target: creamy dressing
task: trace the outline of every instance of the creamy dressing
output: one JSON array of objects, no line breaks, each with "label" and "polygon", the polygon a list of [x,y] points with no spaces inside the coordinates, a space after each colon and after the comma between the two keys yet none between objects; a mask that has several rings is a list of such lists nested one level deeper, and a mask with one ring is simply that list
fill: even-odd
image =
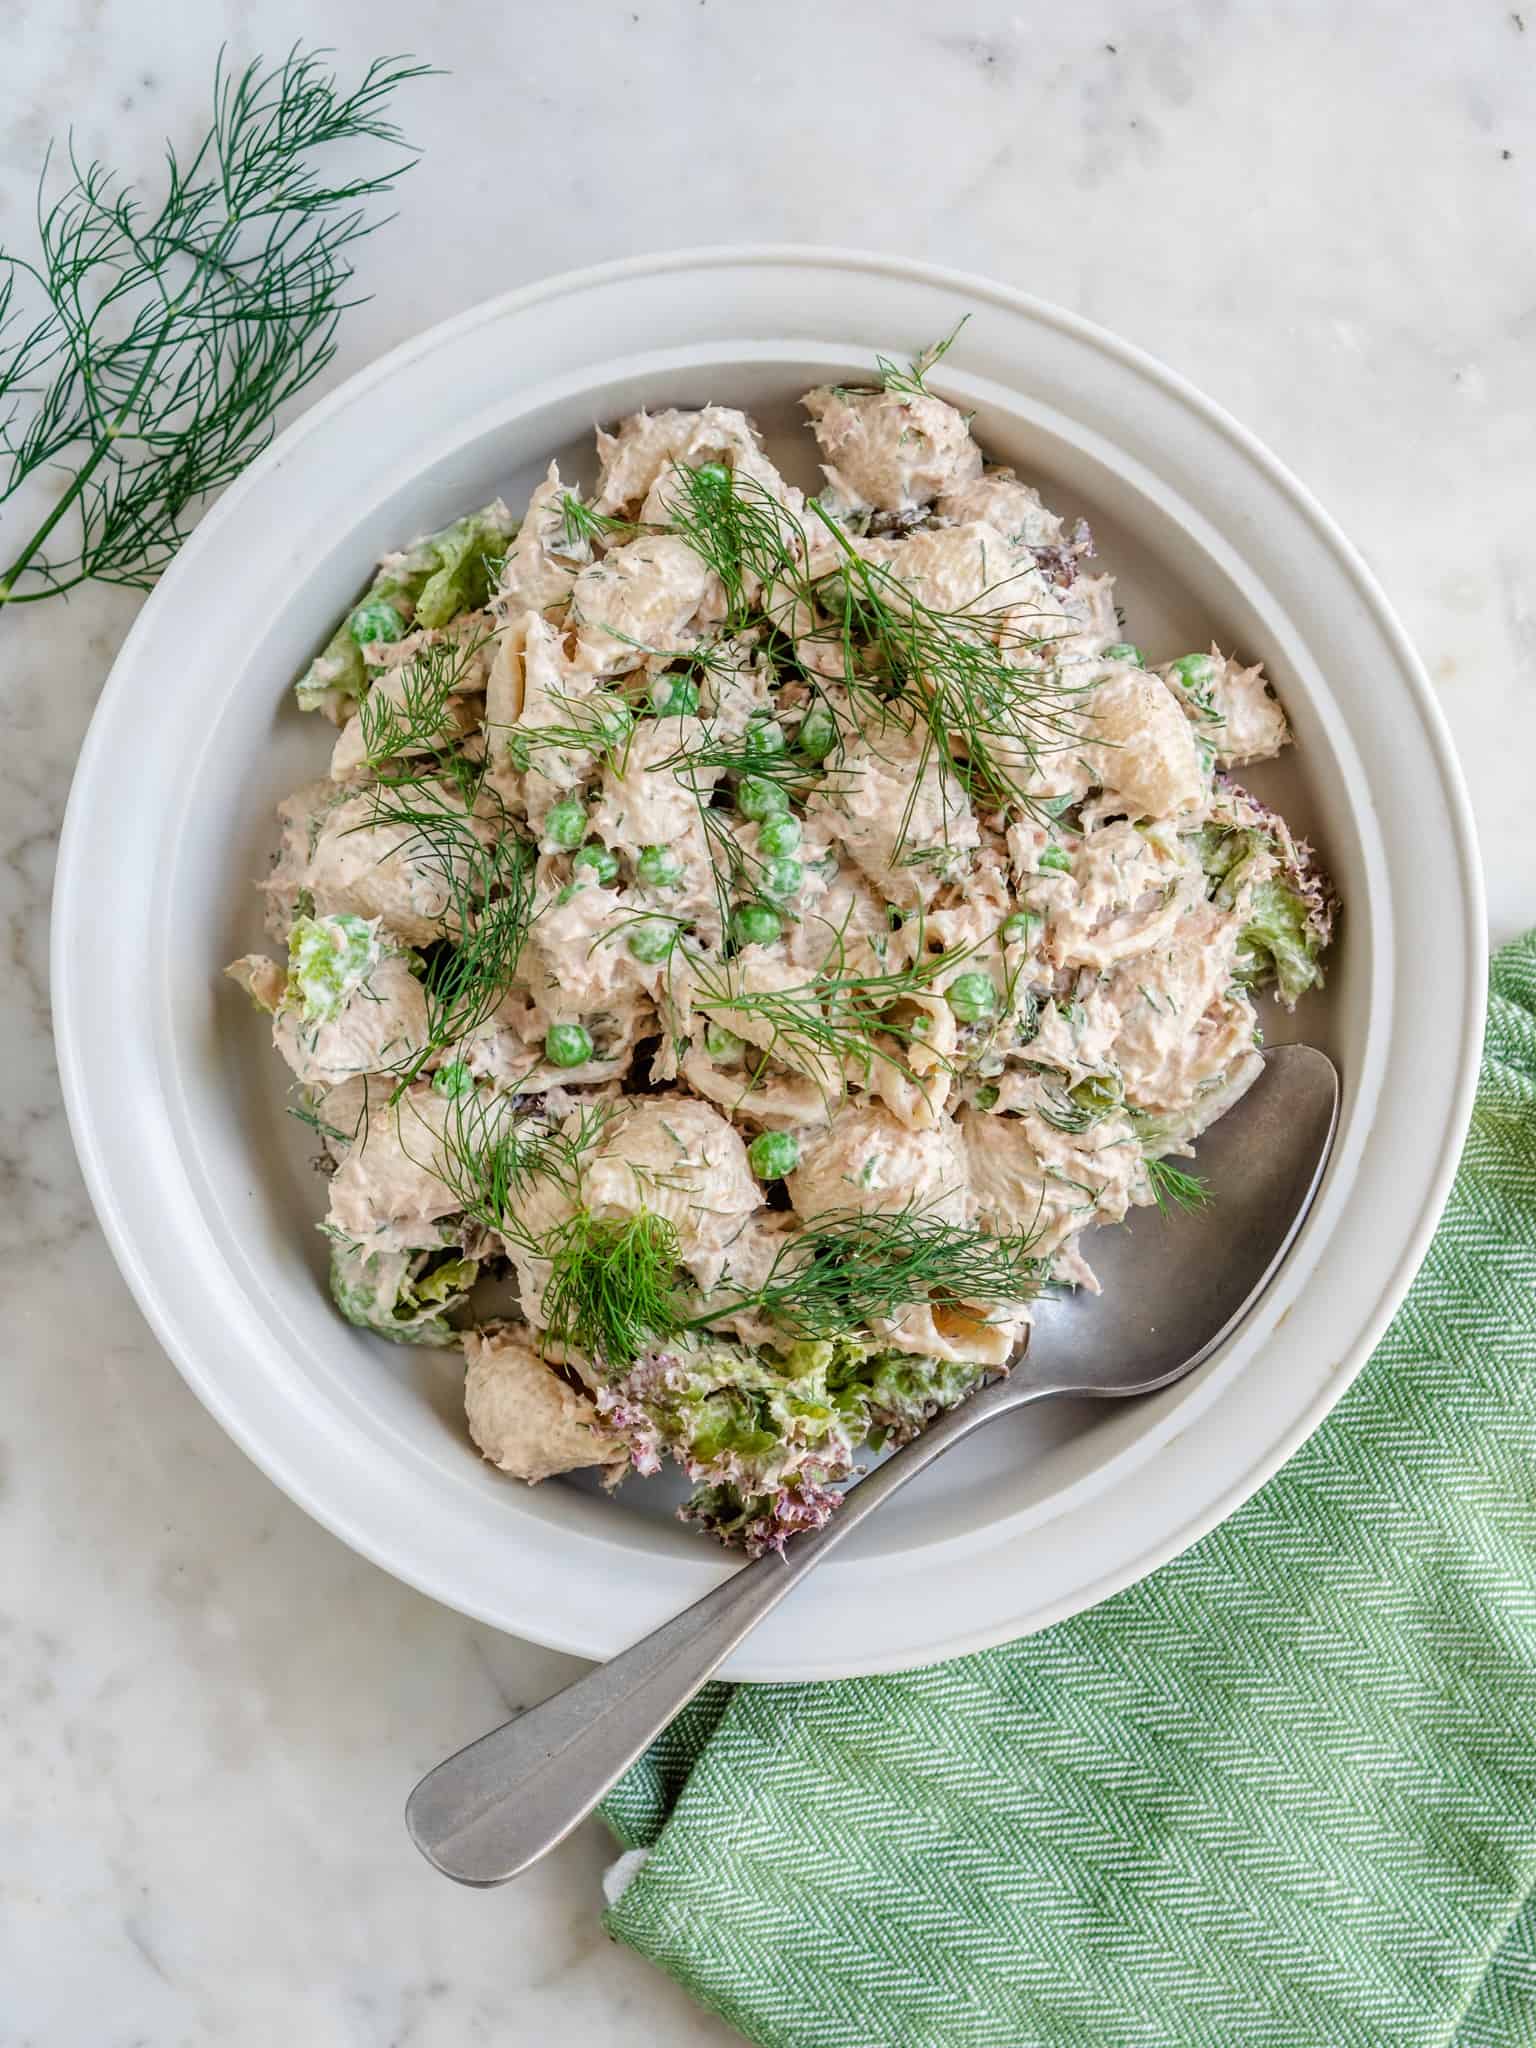
[{"label": "creamy dressing", "polygon": [[844,513],[866,510],[899,513],[918,510],[982,475],[982,457],[962,414],[938,398],[883,391],[857,391],[825,386],[807,394],[803,402],[813,422],[835,508]]},{"label": "creamy dressing", "polygon": [[469,1433],[484,1456],[503,1471],[530,1484],[578,1467],[597,1464],[622,1470],[628,1459],[623,1447],[601,1427],[592,1397],[550,1369],[522,1331],[495,1324],[466,1334],[465,1408]]}]

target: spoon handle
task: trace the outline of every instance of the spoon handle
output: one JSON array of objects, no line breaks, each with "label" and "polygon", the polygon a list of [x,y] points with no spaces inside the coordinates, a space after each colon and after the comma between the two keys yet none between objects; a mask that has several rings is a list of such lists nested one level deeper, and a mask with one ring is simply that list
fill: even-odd
[{"label": "spoon handle", "polygon": [[712,1675],[727,1655],[857,1524],[958,1441],[1002,1411],[1033,1397],[1032,1389],[1005,1380],[992,1384],[944,1415],[854,1487],[828,1524],[789,1539],[782,1554],[766,1553],[639,1642],[555,1695],[449,1757],[421,1780],[407,1800],[406,1824],[419,1850],[444,1874],[470,1886],[494,1886],[515,1877],[559,1843],[586,1816]]}]

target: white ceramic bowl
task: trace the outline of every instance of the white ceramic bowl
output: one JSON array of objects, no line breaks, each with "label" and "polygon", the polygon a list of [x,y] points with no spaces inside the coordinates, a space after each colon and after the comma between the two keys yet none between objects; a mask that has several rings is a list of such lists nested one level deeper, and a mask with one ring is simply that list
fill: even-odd
[{"label": "white ceramic bowl", "polygon": [[946,1460],[766,1623],[729,1670],[741,1678],[804,1679],[910,1666],[1017,1636],[1100,1600],[1173,1555],[1238,1505],[1315,1427],[1363,1363],[1406,1287],[1440,1211],[1470,1107],[1484,998],[1483,917],[1469,808],[1421,666],[1360,560],[1318,507],[1255,441],[1177,377],[1087,323],[980,279],[819,248],[686,252],[574,274],[496,300],[428,333],[352,380],[296,423],[206,517],[144,610],[115,664],[82,755],[66,820],[56,893],[53,974],[61,1068],[75,1139],[102,1223],[143,1309],[197,1394],[276,1483],[348,1543],[432,1595],[508,1630],[590,1656],[606,1656],[711,1586],[731,1564],[662,1511],[673,1497],[634,1480],[612,1501],[574,1482],[526,1490],[483,1465],[464,1436],[452,1357],[398,1350],[345,1327],[327,1303],[308,1136],[284,1117],[281,1064],[221,964],[260,938],[253,887],[272,845],[274,800],[324,764],[327,734],[292,711],[287,685],[386,549],[501,490],[515,506],[553,452],[590,454],[592,426],[645,403],[740,403],[760,415],[782,453],[800,391],[911,350],[973,315],[937,384],[973,409],[983,448],[1041,482],[1053,507],[1089,516],[1128,609],[1128,632],[1161,659],[1209,636],[1266,660],[1300,741],[1281,768],[1256,779],[1319,844],[1347,905],[1328,996],[1296,1021],[1339,1060],[1347,1095],[1323,1196],[1281,1278],[1235,1341],[1190,1381],[1144,1405],[1039,1412]]}]

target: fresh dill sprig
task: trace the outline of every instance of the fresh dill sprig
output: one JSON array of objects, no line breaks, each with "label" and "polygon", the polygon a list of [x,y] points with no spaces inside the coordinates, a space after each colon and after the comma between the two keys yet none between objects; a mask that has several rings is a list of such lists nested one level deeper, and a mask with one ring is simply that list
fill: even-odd
[{"label": "fresh dill sprig", "polygon": [[893,1320],[912,1307],[924,1304],[982,1307],[1027,1301],[1037,1294],[1044,1278],[1044,1263],[1033,1255],[1034,1236],[1024,1234],[993,1236],[945,1221],[922,1208],[909,1207],[892,1213],[830,1213],[811,1219],[778,1253],[763,1284],[743,1303],[732,1302],[724,1313],[751,1306],[802,1338],[830,1338],[865,1329],[875,1320]]},{"label": "fresh dill sprig", "polygon": [[481,633],[467,641],[454,635],[431,641],[395,670],[397,695],[381,680],[373,684],[358,709],[365,765],[383,780],[390,780],[389,764],[407,756],[439,753],[445,744],[460,736],[450,714],[451,699],[461,688],[475,658],[491,636]]},{"label": "fresh dill sprig", "polygon": [[503,576],[512,543],[510,537],[503,546],[481,549],[479,557],[480,569],[479,580],[488,598],[496,592]]},{"label": "fresh dill sprig", "polygon": [[954,344],[971,315],[963,314],[948,335],[931,344],[910,361],[904,371],[888,359],[877,355],[876,364],[883,389],[887,392],[910,396],[929,396],[924,379],[926,375]]},{"label": "fresh dill sprig", "polygon": [[525,1108],[515,1093],[476,1086],[452,1100],[443,1130],[440,1175],[459,1201],[466,1216],[537,1256],[545,1249],[520,1216],[519,1207],[539,1183],[552,1184],[578,1199],[585,1157],[598,1142],[614,1108],[606,1102],[584,1107],[571,1130],[549,1123],[541,1113]]},{"label": "fresh dill sprig", "polygon": [[750,732],[739,734],[722,730],[712,719],[701,719],[698,732],[687,734],[679,748],[650,764],[653,770],[669,769],[682,778],[702,770],[775,784],[789,796],[802,797],[813,788],[836,786],[849,779],[840,768],[813,767],[791,750],[766,754],[755,748]]},{"label": "fresh dill sprig", "polygon": [[395,828],[404,831],[399,852],[439,886],[444,897],[443,936],[428,949],[421,977],[427,1012],[427,1036],[420,1047],[396,1071],[398,1096],[438,1052],[472,1034],[488,1020],[512,984],[536,910],[535,876],[536,848],[512,824],[497,800],[490,819],[478,818],[473,807],[489,795],[478,766],[452,758],[434,763],[430,772],[374,784],[369,815],[353,829]]},{"label": "fresh dill sprig", "polygon": [[486,853],[481,880],[487,895],[455,941],[433,949],[422,978],[428,1022],[425,1058],[470,1036],[488,1020],[514,980],[535,909],[535,851],[529,842],[507,833]]},{"label": "fresh dill sprig", "polygon": [[623,697],[616,693],[602,690],[584,698],[551,690],[550,701],[560,707],[560,717],[537,725],[486,725],[487,735],[497,732],[505,734],[505,752],[518,772],[527,772],[540,753],[586,753],[611,760],[618,772],[622,774],[635,727],[634,717]]},{"label": "fresh dill sprig", "polygon": [[[951,608],[927,604],[888,565],[866,559],[826,508],[813,498],[810,509],[837,546],[838,560],[831,571],[810,576],[811,544],[804,524],[757,481],[715,464],[697,470],[675,469],[674,529],[718,577],[726,598],[725,631],[739,633],[759,624],[780,630],[795,614],[812,618],[797,636],[831,645],[840,663],[851,715],[860,728],[921,724],[925,731],[897,846],[905,845],[924,767],[931,758],[973,791],[984,788],[994,801],[1032,807],[1027,785],[1044,756],[1077,742],[1080,692],[1049,659],[1050,635],[1032,631],[1027,607],[998,600],[1008,577],[987,584],[972,601]],[[1044,651],[1045,667],[1024,666]]]},{"label": "fresh dill sprig", "polygon": [[[270,438],[277,409],[330,362],[352,277],[350,247],[373,229],[365,206],[415,161],[408,154],[377,174],[321,175],[314,159],[330,145],[404,144],[386,109],[400,85],[427,74],[427,67],[396,58],[377,59],[349,92],[313,53],[296,48],[275,68],[215,69],[213,125],[186,162],[167,148],[167,191],[156,205],[101,166],[68,156],[71,184],[50,204],[43,169],[35,260],[0,251],[0,506],[35,485],[37,525],[0,555],[0,604],[40,601],[91,579],[138,589],[150,587],[181,543],[192,506],[231,479]],[[41,490],[57,480],[57,495],[45,510]]]},{"label": "fresh dill sprig", "polygon": [[561,502],[562,540],[568,550],[589,547],[595,541],[605,541],[620,533],[631,534],[636,531],[634,524],[614,515],[601,513],[587,504],[573,491],[564,491]]},{"label": "fresh dill sprig", "polygon": [[806,553],[806,533],[800,521],[758,480],[712,463],[693,469],[673,464],[675,488],[670,510],[671,528],[717,576],[725,596],[724,630],[727,635],[747,626],[778,586],[786,586],[792,596]]},{"label": "fresh dill sprig", "polygon": [[1188,1173],[1166,1158],[1146,1159],[1146,1172],[1158,1207],[1166,1213],[1172,1208],[1187,1213],[1196,1212],[1209,1206],[1214,1198],[1204,1177]]},{"label": "fresh dill sprig", "polygon": [[604,1217],[579,1209],[554,1234],[543,1249],[551,1268],[543,1292],[543,1310],[550,1336],[616,1371],[627,1370],[645,1351],[671,1340],[688,1324],[680,1295],[680,1249],[676,1230],[667,1219],[643,1207],[625,1218]]},{"label": "fresh dill sprig", "polygon": [[948,1223],[916,1208],[885,1215],[854,1212],[817,1217],[785,1244],[760,1288],[698,1309],[689,1302],[676,1231],[666,1218],[644,1207],[625,1218],[598,1216],[579,1208],[537,1247],[551,1265],[542,1303],[549,1335],[618,1372],[646,1353],[747,1309],[761,1313],[795,1336],[814,1339],[842,1336],[921,1305],[979,1308],[1027,1301],[1039,1292],[1046,1270],[1027,1234],[994,1237]]},{"label": "fresh dill sprig", "polygon": [[1050,643],[1019,622],[1030,615],[1016,604],[987,602],[1003,585],[991,582],[968,604],[946,608],[927,604],[886,564],[865,559],[818,501],[811,506],[839,547],[839,566],[815,585],[814,598],[829,623],[818,632],[839,646],[850,703],[881,720],[895,716],[909,728],[919,718],[926,729],[899,837],[904,844],[924,769],[931,758],[953,776],[957,750],[971,785],[981,777],[998,799],[1032,807],[1027,786],[1043,757],[1077,741],[1079,689],[1063,680],[1058,667],[1022,668],[1017,657],[1037,654]]},{"label": "fresh dill sprig", "polygon": [[[785,1243],[760,1287],[701,1305],[690,1297],[675,1227],[646,1206],[625,1217],[597,1215],[581,1204],[582,1170],[613,1106],[601,1103],[583,1114],[576,1130],[553,1128],[506,1093],[477,1090],[456,1102],[445,1132],[441,1173],[469,1216],[550,1265],[542,1306],[549,1335],[616,1371],[626,1370],[641,1354],[745,1311],[758,1311],[797,1337],[823,1338],[849,1334],[921,1304],[978,1308],[1026,1301],[1038,1293],[1046,1272],[1027,1233],[995,1236],[953,1225],[915,1206],[891,1214],[831,1213],[816,1217]],[[542,1235],[530,1228],[518,1211],[537,1182],[554,1182],[578,1205]]]},{"label": "fresh dill sprig", "polygon": [[[583,1173],[619,1105],[606,1101],[586,1106],[563,1125],[553,1124],[507,1091],[476,1088],[453,1101],[445,1122],[439,1170],[469,1219],[495,1231],[520,1251],[550,1264],[542,1300],[548,1335],[615,1370],[626,1370],[644,1350],[680,1334],[687,1325],[677,1233],[664,1217],[644,1207],[624,1219],[593,1215],[583,1204]],[[541,1232],[521,1212],[540,1186],[557,1188],[572,1204],[568,1215]]]},{"label": "fresh dill sprig", "polygon": [[833,943],[828,957],[809,980],[784,989],[751,989],[738,986],[727,967],[701,966],[696,972],[694,1003],[724,1021],[750,1019],[771,1032],[768,1045],[753,1048],[785,1065],[827,1080],[836,1074],[838,1095],[851,1066],[867,1086],[877,1060],[914,1079],[905,1048],[923,1042],[919,1033],[892,1014],[903,1001],[932,992],[935,981],[976,950],[970,945],[935,954],[921,953],[910,967],[868,974],[850,967],[843,932],[829,926]]}]

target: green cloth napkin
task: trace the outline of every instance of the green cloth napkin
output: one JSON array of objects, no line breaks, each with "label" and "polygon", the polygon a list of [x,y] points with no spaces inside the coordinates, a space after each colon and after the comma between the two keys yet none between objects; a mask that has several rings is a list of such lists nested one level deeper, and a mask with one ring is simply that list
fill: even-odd
[{"label": "green cloth napkin", "polygon": [[606,1918],[612,1933],[661,1965],[704,2003],[764,2048],[1411,2048],[1534,2048],[1536,2032],[1536,934],[1497,955],[1477,1109],[1447,1212],[1422,1272],[1368,1369],[1282,1474],[1193,1549],[1134,1588],[1033,1638],[912,1674],[808,1686],[710,1688],[618,1788],[605,1811],[624,1844],[650,1852]]}]

